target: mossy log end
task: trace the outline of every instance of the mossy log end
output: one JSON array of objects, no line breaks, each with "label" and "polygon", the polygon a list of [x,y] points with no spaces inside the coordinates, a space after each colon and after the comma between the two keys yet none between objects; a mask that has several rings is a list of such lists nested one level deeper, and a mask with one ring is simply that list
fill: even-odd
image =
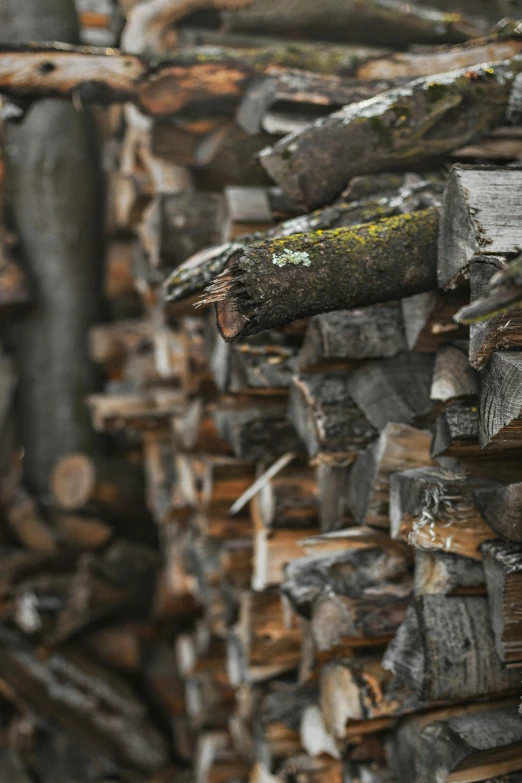
[{"label": "mossy log end", "polygon": [[436,288],[436,242],[439,220],[438,208],[433,208],[385,219],[378,223],[295,235],[253,245],[238,251],[232,256],[226,268],[207,289],[204,302],[216,302],[219,328],[226,341],[236,341],[261,331],[284,325],[297,319],[334,310],[357,307],[398,298]]},{"label": "mossy log end", "polygon": [[296,201],[315,207],[332,201],[342,190],[350,178],[356,175],[414,166],[426,161],[435,159],[463,146],[506,120],[516,122],[520,113],[516,100],[517,90],[514,81],[522,71],[522,56],[516,56],[508,60],[483,64],[470,70],[462,69],[420,79],[357,104],[350,104],[298,132],[289,135],[260,153],[261,163],[277,183]]}]

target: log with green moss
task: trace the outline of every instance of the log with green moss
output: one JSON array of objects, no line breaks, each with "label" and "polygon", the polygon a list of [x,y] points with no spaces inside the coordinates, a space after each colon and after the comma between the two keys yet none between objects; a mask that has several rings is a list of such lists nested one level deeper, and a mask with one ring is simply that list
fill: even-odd
[{"label": "log with green moss", "polygon": [[332,201],[355,175],[415,166],[438,158],[480,136],[503,122],[518,122],[521,114],[518,96],[522,69],[522,56],[518,55],[509,60],[483,64],[470,70],[462,69],[416,80],[404,86],[359,103],[346,106],[339,111],[317,121],[303,130],[289,135],[260,153],[262,164],[275,181],[296,201],[315,207]]},{"label": "log with green moss", "polygon": [[398,179],[400,186],[367,199],[358,201],[342,201],[308,214],[289,219],[265,231],[259,231],[244,235],[231,242],[199,252],[175,269],[164,282],[163,291],[166,301],[178,301],[188,297],[201,290],[222,272],[232,255],[243,247],[281,237],[289,237],[294,234],[307,233],[376,222],[389,217],[425,208],[439,203],[442,189],[442,182],[436,177],[422,178],[413,174],[407,174]]},{"label": "log with green moss", "polygon": [[400,298],[436,288],[436,243],[439,221],[439,210],[433,208],[385,219],[377,223],[302,234],[270,240],[235,251],[225,269],[207,289],[204,302],[216,302],[219,329],[226,341],[235,341],[264,330],[284,325],[294,320],[329,311],[356,307]]}]

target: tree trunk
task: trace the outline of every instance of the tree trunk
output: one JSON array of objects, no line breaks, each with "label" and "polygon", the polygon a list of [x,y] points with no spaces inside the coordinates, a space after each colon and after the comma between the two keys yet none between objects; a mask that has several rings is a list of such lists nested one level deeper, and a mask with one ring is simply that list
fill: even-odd
[{"label": "tree trunk", "polygon": [[[85,449],[92,437],[83,397],[95,388],[95,374],[88,357],[88,329],[100,319],[99,306],[102,213],[101,181],[91,118],[86,112],[66,103],[48,100],[32,107],[21,126],[7,123],[5,134],[6,186],[8,213],[19,236],[23,266],[34,285],[37,303],[29,317],[11,327],[10,334],[20,372],[18,407],[21,440],[25,451],[24,463],[27,484],[39,494],[47,492],[50,470],[57,459],[70,451]],[[52,39],[75,42],[79,36],[73,0],[6,0],[0,13],[3,36],[11,40]]]}]

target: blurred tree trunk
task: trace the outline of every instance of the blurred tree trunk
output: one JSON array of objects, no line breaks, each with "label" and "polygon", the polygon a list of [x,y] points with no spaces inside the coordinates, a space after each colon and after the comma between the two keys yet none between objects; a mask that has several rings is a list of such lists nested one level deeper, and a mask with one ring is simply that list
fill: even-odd
[{"label": "blurred tree trunk", "polygon": [[[35,305],[27,317],[13,324],[9,331],[9,340],[19,368],[20,380],[17,407],[20,438],[25,451],[24,464],[26,482],[40,497],[48,492],[50,470],[57,459],[69,452],[89,448],[94,439],[83,397],[96,388],[96,373],[88,357],[87,336],[90,326],[100,320],[103,219],[103,181],[98,159],[95,126],[89,111],[61,101],[45,100],[33,106],[21,124],[5,123],[6,211],[7,219],[20,236],[22,263],[33,284]],[[0,5],[1,38],[12,42],[33,40],[78,43],[78,21],[73,0],[4,0]]]}]

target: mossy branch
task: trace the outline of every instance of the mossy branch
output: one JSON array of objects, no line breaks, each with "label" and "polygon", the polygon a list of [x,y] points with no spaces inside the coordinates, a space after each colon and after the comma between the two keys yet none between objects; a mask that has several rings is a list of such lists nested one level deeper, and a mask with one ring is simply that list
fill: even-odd
[{"label": "mossy branch", "polygon": [[226,341],[235,341],[264,330],[282,326],[294,320],[333,310],[357,307],[407,296],[436,288],[437,238],[440,211],[435,207],[426,210],[384,219],[379,223],[294,235],[250,246],[233,254],[226,267],[207,290],[204,302],[216,302],[219,328]]}]

